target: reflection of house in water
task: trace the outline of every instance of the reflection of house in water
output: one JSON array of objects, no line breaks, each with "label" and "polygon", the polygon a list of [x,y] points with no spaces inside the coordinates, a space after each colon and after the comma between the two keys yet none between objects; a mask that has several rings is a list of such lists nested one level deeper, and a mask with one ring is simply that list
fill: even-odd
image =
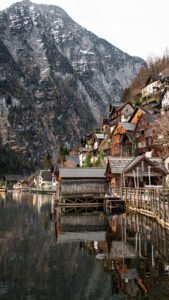
[{"label": "reflection of house in water", "polygon": [[23,203],[30,207],[37,209],[38,213],[40,213],[43,206],[47,204],[50,204],[50,206],[52,205],[52,201],[54,201],[54,195],[40,194],[32,194],[28,192],[18,191],[16,190],[11,194],[13,201],[20,203]]},{"label": "reflection of house in water", "polygon": [[33,197],[33,206],[36,207],[36,208],[39,214],[41,211],[42,207],[46,205],[47,204],[49,204],[49,209],[51,210],[52,205],[53,207],[53,203],[55,199],[55,195],[41,194],[34,194]]},{"label": "reflection of house in water", "polygon": [[[152,299],[169,299],[169,290],[164,283],[168,277],[167,264],[164,260],[169,259],[168,246],[169,242],[166,245],[166,239],[169,241],[169,232],[148,218],[135,214],[130,214],[126,217],[118,216],[113,216],[112,220],[109,227],[111,236],[111,249],[109,249],[110,254],[104,261],[103,266],[105,271],[111,272],[112,276],[112,291],[115,297],[122,295],[128,299],[140,299],[143,295],[147,295]],[[158,282],[164,285],[163,289],[157,288],[157,282]],[[165,276],[163,282],[161,281],[162,275]],[[121,246],[119,239],[121,235]],[[118,227],[122,229],[119,231]],[[117,235],[116,237],[115,231]]]},{"label": "reflection of house in water", "polygon": [[[89,241],[98,240],[105,241],[105,233],[107,221],[106,217],[103,215],[78,215],[74,214],[70,215],[60,215],[60,213],[56,208],[55,219],[55,230],[56,228],[56,224],[60,223],[59,224],[59,232],[57,232],[57,239],[59,243],[66,242],[75,241],[80,241],[91,240]],[[57,224],[57,228],[58,230],[58,226]]]}]

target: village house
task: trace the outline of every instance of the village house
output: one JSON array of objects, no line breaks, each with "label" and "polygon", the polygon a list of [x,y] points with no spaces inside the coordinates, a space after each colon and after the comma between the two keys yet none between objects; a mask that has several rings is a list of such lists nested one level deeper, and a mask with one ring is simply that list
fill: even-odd
[{"label": "village house", "polygon": [[145,85],[142,89],[142,98],[144,98],[148,97],[154,93],[158,90],[159,90],[162,84],[161,80],[161,76],[157,75],[158,76],[152,75],[154,76],[149,76],[149,77]]},{"label": "village house", "polygon": [[97,133],[93,135],[93,137],[94,143],[93,148],[95,151],[98,150],[100,145],[102,141],[104,141],[107,136],[108,135],[106,135],[103,133]]},{"label": "village house", "polygon": [[79,150],[79,163],[80,167],[82,167],[84,163],[89,152],[89,149],[86,147],[80,147]]},{"label": "village house", "polygon": [[[169,174],[169,153],[167,153],[163,158],[164,163],[165,165],[166,170],[167,168],[168,174]],[[167,174],[166,181],[167,185],[169,185],[169,175],[168,175]]]},{"label": "village house", "polygon": [[138,187],[153,186],[157,186],[161,185],[165,182],[166,176],[168,172],[162,160],[158,158],[148,158],[144,155],[134,157],[109,157],[105,175],[107,179],[110,183],[113,189],[121,187]]},{"label": "village house", "polygon": [[147,113],[148,114],[142,114],[139,119],[135,129],[135,143],[136,155],[140,155],[153,150],[152,148],[153,142],[153,123],[155,122],[155,118],[154,116]]},{"label": "village house", "polygon": [[113,190],[122,186],[122,178],[123,172],[126,167],[134,158],[135,157],[114,157],[110,156],[109,158],[108,156],[108,161],[105,173],[106,178],[109,183],[110,181],[110,184]]},{"label": "village house", "polygon": [[48,188],[55,187],[56,185],[56,176],[49,170],[40,170],[38,177],[38,186],[41,188]]},{"label": "village house", "polygon": [[161,100],[161,110],[162,112],[169,109],[169,89],[167,89],[164,94]]},{"label": "village house", "polygon": [[134,107],[133,106],[130,102],[127,102],[121,106],[117,108],[113,107],[111,112],[110,113],[109,117],[110,119],[110,124],[114,124],[118,122],[128,122],[134,111]]},{"label": "village house", "polygon": [[135,129],[136,125],[137,124],[129,123],[118,123],[115,127],[113,132],[112,133],[112,142],[111,155],[114,156],[128,156],[132,155],[133,147],[133,133]]},{"label": "village house", "polygon": [[144,155],[140,155],[142,156],[138,156],[130,162],[128,166],[123,170],[123,183],[124,187],[128,186],[133,187],[137,187],[156,186],[162,186],[164,183],[166,179],[168,172],[163,163],[162,160],[148,158]]}]

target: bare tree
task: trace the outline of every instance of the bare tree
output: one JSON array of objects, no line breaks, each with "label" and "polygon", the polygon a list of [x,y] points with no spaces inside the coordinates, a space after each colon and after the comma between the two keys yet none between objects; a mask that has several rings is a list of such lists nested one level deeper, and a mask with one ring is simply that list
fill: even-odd
[{"label": "bare tree", "polygon": [[168,153],[169,147],[169,111],[168,111],[163,114],[158,116],[157,116],[153,126],[153,142],[154,146],[160,150],[161,154],[162,155],[166,154],[167,151]]}]

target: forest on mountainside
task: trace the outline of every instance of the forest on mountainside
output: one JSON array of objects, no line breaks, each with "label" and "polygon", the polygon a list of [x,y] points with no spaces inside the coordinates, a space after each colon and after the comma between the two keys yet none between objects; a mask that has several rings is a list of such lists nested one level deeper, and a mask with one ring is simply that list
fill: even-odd
[{"label": "forest on mountainside", "polygon": [[142,89],[146,83],[147,80],[149,76],[158,75],[160,72],[169,71],[169,49],[167,48],[164,53],[162,57],[158,57],[150,56],[147,60],[146,64],[141,68],[138,74],[133,80],[131,84],[128,88],[124,89],[121,100],[123,102],[131,101],[134,102],[140,94]]}]

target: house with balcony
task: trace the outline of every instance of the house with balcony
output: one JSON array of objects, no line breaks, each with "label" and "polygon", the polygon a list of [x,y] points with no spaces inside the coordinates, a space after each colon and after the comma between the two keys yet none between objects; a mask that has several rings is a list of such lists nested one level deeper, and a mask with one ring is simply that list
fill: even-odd
[{"label": "house with balcony", "polygon": [[109,116],[110,118],[110,122],[112,125],[118,122],[124,123],[128,122],[134,111],[135,110],[132,103],[128,102],[124,103],[122,106],[115,108],[113,108]]},{"label": "house with balcony", "polygon": [[118,123],[115,127],[113,132],[112,133],[112,138],[111,155],[114,156],[131,156],[134,149],[133,148],[133,135],[136,125],[137,124],[127,123]]},{"label": "house with balcony", "polygon": [[[135,133],[134,131],[136,150],[136,156],[139,155],[145,154],[147,152],[153,151],[153,125],[155,121],[155,116],[147,113],[143,113],[140,117],[138,123],[136,124]],[[155,156],[155,153],[154,154]]]},{"label": "house with balcony", "polygon": [[136,157],[110,157],[109,156],[105,174],[107,181],[111,183],[112,190],[121,187],[134,187],[157,186],[162,185],[165,181],[168,171],[165,166],[161,158],[147,158],[144,154]]},{"label": "house with balcony", "polygon": [[161,76],[159,75],[152,75],[154,76],[149,76],[149,77],[145,85],[142,89],[142,98],[144,98],[148,97],[159,90],[162,85],[161,78]]}]

